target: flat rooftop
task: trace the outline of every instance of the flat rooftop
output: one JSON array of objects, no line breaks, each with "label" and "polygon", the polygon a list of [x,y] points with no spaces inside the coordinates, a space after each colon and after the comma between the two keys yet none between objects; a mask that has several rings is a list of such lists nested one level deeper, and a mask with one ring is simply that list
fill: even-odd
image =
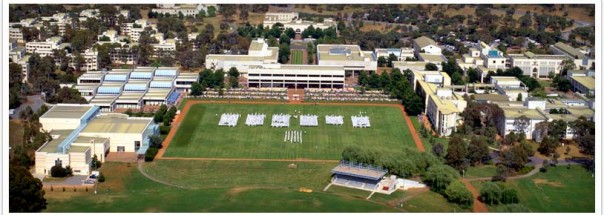
[{"label": "flat rooftop", "polygon": [[547,118],[537,111],[537,110],[525,108],[505,107],[501,107],[504,112],[505,118],[508,119],[513,119],[518,118],[524,115],[525,116],[530,119],[546,120]]},{"label": "flat rooftop", "polygon": [[350,166],[346,164],[341,164],[332,169],[332,173],[334,173],[352,176],[369,179],[378,180],[382,178],[387,172],[388,171],[382,170],[371,169],[366,167],[363,168],[354,166]]},{"label": "flat rooftop", "polygon": [[443,62],[446,60],[440,55],[432,55],[424,53],[420,53],[421,58],[430,62]]},{"label": "flat rooftop", "polygon": [[86,146],[71,146],[68,151],[71,152],[83,153],[87,151],[90,147]]},{"label": "flat rooftop", "polygon": [[269,60],[273,60],[277,58],[278,54],[278,47],[268,47],[268,50],[271,51],[271,54],[267,56],[261,56],[241,55],[233,55],[213,54],[209,54],[205,57],[208,59],[220,60],[225,61],[256,61]]},{"label": "flat rooftop", "polygon": [[344,61],[365,61],[365,58],[369,58],[370,61],[375,61],[374,57],[373,52],[369,51],[368,52],[362,51],[358,45],[352,45],[330,44],[321,44],[317,46],[317,53],[319,60]]},{"label": "flat rooftop", "polygon": [[96,143],[102,143],[108,140],[108,138],[98,137],[82,136],[78,136],[73,142],[73,144],[90,144],[92,140],[93,141]]},{"label": "flat rooftop", "polygon": [[83,129],[81,133],[113,133],[117,134],[130,133],[143,133],[147,126],[153,119],[148,119],[132,118],[128,119],[123,115],[113,115],[100,116],[94,119]]},{"label": "flat rooftop", "polygon": [[507,95],[493,94],[473,94],[475,100],[479,100],[496,101],[509,101],[509,97]]},{"label": "flat rooftop", "polygon": [[595,90],[595,78],[593,77],[580,77],[574,76],[570,78],[574,80],[577,82],[581,85],[589,89],[590,90]]},{"label": "flat rooftop", "polygon": [[66,129],[64,130],[52,130],[50,133],[51,136],[54,136],[58,135],[58,138],[53,139],[46,144],[37,150],[41,152],[52,153],[58,153],[57,148],[62,141],[74,131],[74,129]]},{"label": "flat rooftop", "polygon": [[60,105],[56,105],[50,109],[43,115],[39,118],[59,118],[78,119],[82,117],[89,111],[94,107],[92,106],[72,106]]}]

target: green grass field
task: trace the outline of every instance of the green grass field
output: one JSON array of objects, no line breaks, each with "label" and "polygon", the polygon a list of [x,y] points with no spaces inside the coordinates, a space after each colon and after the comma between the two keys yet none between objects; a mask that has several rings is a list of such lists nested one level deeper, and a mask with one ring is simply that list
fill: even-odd
[{"label": "green grass field", "polygon": [[[399,109],[391,107],[308,105],[267,105],[235,104],[194,104],[181,123],[175,136],[165,153],[163,157],[199,157],[222,158],[252,158],[275,159],[295,159],[299,158],[339,160],[344,148],[351,145],[366,146],[396,150],[405,147],[416,147]],[[313,114],[318,115],[319,127],[299,127],[299,119],[291,117],[290,128],[274,128],[270,126],[272,115],[278,113],[287,113],[293,115],[295,110],[300,111],[304,114]],[[370,117],[371,128],[353,128],[350,119],[351,115],[358,115],[361,111]],[[222,113],[237,113],[241,114],[236,127],[217,126]],[[246,127],[245,122],[248,113],[262,113],[266,114],[263,126]],[[302,143],[296,143],[284,142],[284,133],[289,130],[300,130],[304,131]],[[344,116],[344,126],[326,125],[324,115],[335,114]]]},{"label": "green grass field", "polygon": [[[306,164],[294,169],[287,168],[287,162],[256,162],[252,163],[223,161],[179,161],[157,160],[151,163],[146,163],[145,168],[153,176],[159,178],[174,177],[177,184],[193,183],[197,185],[209,184],[221,177],[233,178],[233,182],[210,188],[182,189],[170,187],[151,181],[139,173],[134,163],[129,167],[123,163],[105,163],[101,169],[106,178],[106,182],[99,184],[98,195],[93,194],[92,190],[74,192],[69,189],[65,192],[59,190],[47,191],[45,196],[48,201],[47,209],[43,212],[393,212],[400,211],[379,201],[372,201],[336,192],[322,192],[318,189],[327,184],[323,179],[316,180],[329,173],[322,170],[331,168],[334,164]],[[304,176],[310,178],[305,181],[291,181],[291,175]],[[304,193],[298,192],[298,188],[303,186],[314,189],[314,193]],[[268,176],[256,176],[266,173],[272,173]],[[284,174],[277,178],[277,174]],[[196,175],[203,172],[202,176]],[[188,171],[197,171],[192,173]]]},{"label": "green grass field", "polygon": [[291,56],[292,56],[291,60],[291,64],[304,64],[303,59],[303,54],[304,54],[303,50],[291,50]]},{"label": "green grass field", "polygon": [[[553,168],[549,168],[547,173],[539,173],[528,178],[513,180],[508,180],[505,185],[518,191],[520,203],[526,206],[533,212],[558,212],[562,213],[575,212],[595,212],[595,178],[584,168],[573,164],[569,170],[566,166],[560,166]],[[482,182],[472,182],[479,191]],[[489,206],[489,211],[496,211],[496,206]]]},{"label": "green grass field", "polygon": [[479,165],[481,166],[477,166],[469,167],[468,169],[465,173],[465,178],[474,178],[491,177],[495,175],[496,173],[496,166],[494,165]]}]

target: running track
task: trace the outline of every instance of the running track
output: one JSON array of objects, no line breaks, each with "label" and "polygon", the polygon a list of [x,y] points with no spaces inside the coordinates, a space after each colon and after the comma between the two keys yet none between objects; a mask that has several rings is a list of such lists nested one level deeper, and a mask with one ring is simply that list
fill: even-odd
[{"label": "running track", "polygon": [[[163,156],[173,139],[183,118],[184,118],[193,104],[269,104],[280,105],[278,104],[293,105],[314,105],[314,103],[296,103],[294,104],[278,102],[231,101],[218,101],[196,100],[187,100],[185,105],[178,116],[174,120],[172,124],[172,128],[166,137],[163,143],[163,147],[158,152],[155,159],[169,159],[176,160],[174,159],[187,160],[230,160],[253,161],[280,161],[303,162],[337,162],[337,160],[321,160],[299,159],[290,160],[282,159],[259,159],[237,158],[186,158],[176,157],[164,158]],[[344,106],[371,106],[394,107],[399,108],[404,117],[406,123],[417,147],[420,152],[425,152],[425,149],[413,124],[410,118],[404,110],[403,106],[399,104],[381,104],[359,103],[316,103],[319,105]]]}]

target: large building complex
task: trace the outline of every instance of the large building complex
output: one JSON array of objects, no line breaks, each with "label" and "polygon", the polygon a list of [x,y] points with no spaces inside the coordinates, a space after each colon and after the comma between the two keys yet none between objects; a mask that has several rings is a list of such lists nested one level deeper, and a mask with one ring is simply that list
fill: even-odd
[{"label": "large building complex", "polygon": [[574,61],[576,68],[584,67],[584,68],[588,69],[592,67],[594,63],[594,59],[589,57],[588,52],[583,51],[561,42],[554,43],[556,44],[550,46],[550,51],[558,55],[564,55],[568,57],[570,59]]},{"label": "large building complex", "polygon": [[559,74],[562,68],[562,63],[567,57],[563,55],[537,55],[528,51],[523,54],[509,54],[508,56],[510,60],[510,67],[517,67],[522,70],[524,75],[527,75],[536,78],[547,78],[550,73],[555,74]]},{"label": "large building complex", "polygon": [[343,66],[300,65],[285,65],[275,64],[273,65],[253,66],[248,69],[248,87],[263,87],[280,88],[284,87],[295,88],[344,88],[345,72]]},{"label": "large building complex", "polygon": [[105,158],[108,153],[117,153],[126,152],[135,153],[140,155],[145,153],[149,146],[149,136],[157,134],[159,130],[152,118],[145,118],[129,117],[123,114],[100,114],[99,106],[89,105],[74,105],[60,104],[53,107],[40,117],[40,122],[44,130],[50,132],[52,139],[40,147],[35,153],[35,170],[37,174],[49,175],[52,167],[56,165],[72,167],[74,175],[90,175],[90,167],[93,156],[97,154],[98,160],[105,163]]},{"label": "large building complex", "polygon": [[197,81],[198,77],[197,73],[179,73],[177,69],[168,67],[163,68],[147,67],[141,67],[133,69],[117,69],[109,71],[91,71],[86,73],[79,77],[75,89],[78,89],[83,97],[87,99],[90,103],[99,106],[102,112],[110,112],[117,108],[128,108],[137,109],[147,105],[174,104],[182,92],[188,92],[193,82]]},{"label": "large building complex", "polygon": [[274,24],[279,23],[283,24],[283,28],[291,28],[297,32],[302,32],[307,28],[311,26],[316,29],[320,29],[324,30],[330,27],[335,27],[336,23],[331,18],[327,18],[321,23],[315,23],[311,21],[306,21],[299,18],[299,13],[295,12],[290,12],[288,13],[266,13],[263,24],[265,26],[272,27]]},{"label": "large building complex", "polygon": [[210,54],[206,56],[206,68],[223,69],[228,69],[232,67],[236,67],[241,74],[245,77],[250,66],[259,66],[265,64],[276,64],[278,60],[278,47],[269,47],[264,39],[259,38],[259,39],[252,41],[249,48],[248,55],[230,55],[214,54]]},{"label": "large building complex", "polygon": [[368,70],[375,71],[377,68],[377,59],[374,52],[370,51],[362,51],[358,45],[325,44],[317,45],[317,53],[318,65],[329,66],[343,66],[346,71],[355,71]]}]

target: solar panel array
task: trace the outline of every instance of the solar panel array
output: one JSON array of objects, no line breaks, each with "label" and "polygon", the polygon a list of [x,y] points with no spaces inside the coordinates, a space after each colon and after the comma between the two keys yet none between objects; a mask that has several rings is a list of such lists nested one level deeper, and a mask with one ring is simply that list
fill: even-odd
[{"label": "solar panel array", "polygon": [[124,91],[143,91],[143,92],[147,90],[147,85],[145,84],[126,84],[124,87]]},{"label": "solar panel array", "polygon": [[131,79],[151,79],[152,75],[152,73],[150,72],[132,72],[130,76]]},{"label": "solar panel array", "polygon": [[151,81],[150,86],[148,87],[153,88],[172,88],[172,82],[170,81]]},{"label": "solar panel array", "polygon": [[97,93],[98,94],[120,94],[121,92],[121,87],[112,87],[102,86],[98,88]]},{"label": "solar panel array", "polygon": [[118,82],[125,82],[127,79],[128,74],[108,74],[106,75],[105,76],[105,81]]},{"label": "solar panel array", "polygon": [[155,76],[166,76],[173,77],[177,75],[177,70],[159,70],[159,69],[155,71]]}]

